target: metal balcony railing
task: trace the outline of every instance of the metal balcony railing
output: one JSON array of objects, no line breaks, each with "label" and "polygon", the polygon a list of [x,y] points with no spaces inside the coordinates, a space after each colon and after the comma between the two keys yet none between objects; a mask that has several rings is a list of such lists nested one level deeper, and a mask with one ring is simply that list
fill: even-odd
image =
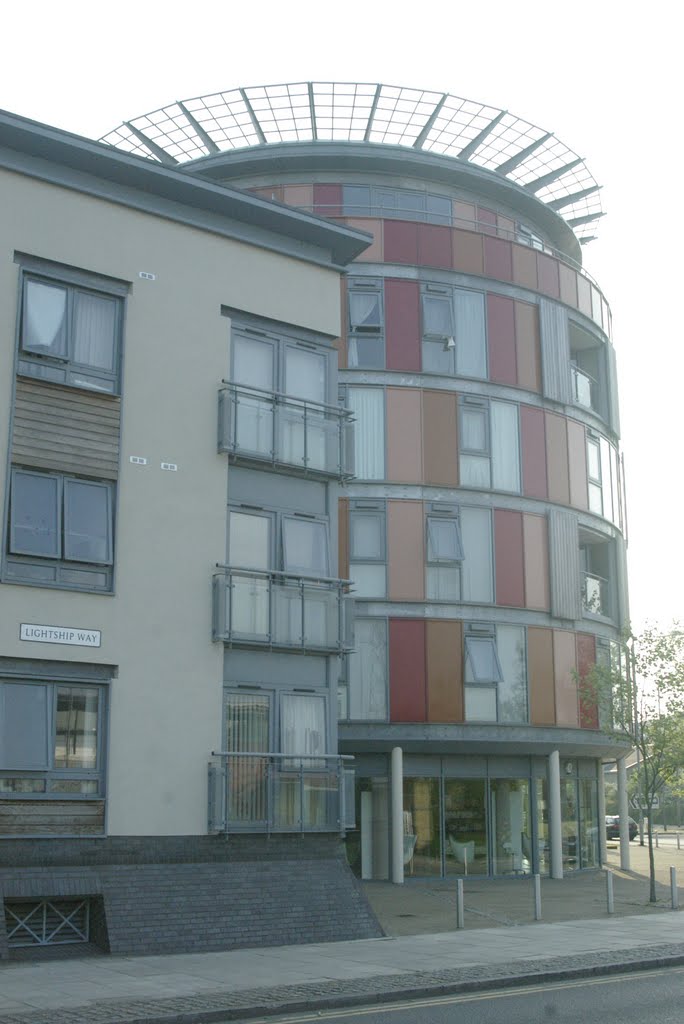
[{"label": "metal balcony railing", "polygon": [[583,611],[592,614],[608,617],[611,615],[609,580],[590,572],[584,572],[582,580],[582,603]]},{"label": "metal balcony railing", "polygon": [[354,827],[354,771],[344,767],[353,757],[341,755],[301,755],[265,753],[213,752],[208,767],[208,832],[213,833],[246,832],[338,832],[343,835],[346,829]]},{"label": "metal balcony railing", "polygon": [[348,409],[295,398],[275,392],[224,382],[219,394],[219,426],[218,449],[236,458],[292,468],[305,474],[334,477],[343,481],[354,476],[354,446],[352,412]]},{"label": "metal balcony railing", "polygon": [[598,406],[597,402],[598,398],[598,382],[584,370],[580,369],[576,364],[571,365],[572,375],[573,398],[575,403],[592,410],[597,410]]},{"label": "metal balcony railing", "polygon": [[213,585],[214,605],[214,638],[231,644],[334,653],[340,653],[351,648],[351,598],[345,597],[351,581],[331,578],[299,575],[280,571],[267,571],[218,566]]}]

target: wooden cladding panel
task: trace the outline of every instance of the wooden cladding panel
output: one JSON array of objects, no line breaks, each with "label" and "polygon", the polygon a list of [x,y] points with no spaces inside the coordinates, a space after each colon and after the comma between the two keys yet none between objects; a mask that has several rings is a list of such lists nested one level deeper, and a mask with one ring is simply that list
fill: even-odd
[{"label": "wooden cladding panel", "polygon": [[556,724],[577,727],[579,723],[578,693],[575,675],[576,667],[575,636],[573,632],[562,630],[553,630],[553,649],[556,713]]},{"label": "wooden cladding panel", "polygon": [[545,416],[546,453],[548,484],[548,494],[549,500],[566,506],[570,504],[567,434],[566,418],[546,411]]},{"label": "wooden cladding panel", "polygon": [[536,725],[555,725],[555,701],[553,651],[553,630],[541,627],[529,627],[528,632],[528,671],[531,724]]},{"label": "wooden cladding panel", "polygon": [[104,833],[104,801],[14,800],[0,800],[0,835],[100,835]]},{"label": "wooden cladding panel", "polygon": [[426,722],[425,638],[425,620],[396,619],[389,619],[390,722]]},{"label": "wooden cladding panel", "polygon": [[524,513],[523,519],[524,572],[525,576],[525,607],[534,610],[548,611],[550,606],[548,552],[548,530],[546,516]]},{"label": "wooden cladding panel", "polygon": [[113,479],[118,476],[119,456],[120,403],[118,398],[105,397],[81,390],[61,388],[19,378],[16,385],[12,459],[15,464],[26,464],[32,467]]},{"label": "wooden cladding panel", "polygon": [[462,669],[462,625],[459,621],[436,620],[428,620],[426,624],[427,705],[427,720],[431,722],[452,723],[464,721],[464,707]]},{"label": "wooden cladding panel", "polygon": [[447,392],[423,391],[423,458],[424,480],[426,484],[458,487],[458,448],[456,396]]}]

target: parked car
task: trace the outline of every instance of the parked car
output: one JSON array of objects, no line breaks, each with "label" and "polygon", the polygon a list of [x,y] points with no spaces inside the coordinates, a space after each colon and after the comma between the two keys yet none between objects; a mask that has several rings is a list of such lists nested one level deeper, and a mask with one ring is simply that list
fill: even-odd
[{"label": "parked car", "polygon": [[[607,839],[619,839],[620,832],[619,827],[620,820],[618,815],[606,815],[605,819],[606,831],[606,835]],[[637,823],[633,818],[629,817],[628,821],[629,837],[630,841],[635,839],[639,831]]]}]

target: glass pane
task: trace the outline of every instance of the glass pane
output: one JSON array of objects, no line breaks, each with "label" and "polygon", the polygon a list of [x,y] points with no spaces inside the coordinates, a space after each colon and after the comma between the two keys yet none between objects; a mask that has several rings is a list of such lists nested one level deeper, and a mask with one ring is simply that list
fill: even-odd
[{"label": "glass pane", "polygon": [[577,781],[573,778],[561,780],[561,814],[562,836],[562,858],[564,871],[573,871],[580,867],[578,806],[577,801]]},{"label": "glass pane", "polygon": [[337,464],[338,428],[337,420],[332,417],[327,417],[314,407],[292,404],[280,406],[278,412],[278,434],[279,456],[282,461],[294,465],[321,471],[335,469]]},{"label": "glass pane", "polygon": [[450,296],[435,296],[423,295],[423,333],[429,335],[435,335],[441,338],[454,337],[453,309]]},{"label": "glass pane", "polygon": [[501,671],[496,650],[496,644],[494,638],[484,637],[480,638],[472,637],[466,637],[466,654],[465,681],[478,683],[497,682],[501,681]]},{"label": "glass pane", "polygon": [[456,365],[455,348],[446,347],[444,341],[439,339],[424,338],[422,349],[422,366],[423,372],[439,373],[453,376],[456,371]]},{"label": "glass pane", "polygon": [[387,720],[387,635],[385,620],[357,619],[354,626],[354,642],[355,650],[349,657],[349,717],[353,720]]},{"label": "glass pane", "polygon": [[440,808],[439,803],[439,780],[427,778],[409,778],[403,779],[403,821],[404,843],[404,866],[407,875],[415,874],[423,876],[441,874]]},{"label": "glass pane", "polygon": [[445,873],[449,875],[488,874],[487,839],[485,803],[485,780],[457,780],[447,779],[444,784],[444,797]]},{"label": "glass pane", "polygon": [[460,458],[459,469],[460,467],[460,482],[462,486],[483,489],[489,489],[491,484],[490,477],[490,461],[488,457],[475,456],[462,454]]},{"label": "glass pane", "polygon": [[581,834],[581,868],[599,867],[599,832],[597,782],[592,779],[579,779],[579,795]]},{"label": "glass pane", "polygon": [[231,511],[229,522],[229,549],[231,565],[264,570],[270,568],[270,537],[271,521],[269,517],[239,512]]},{"label": "glass pane", "polygon": [[347,344],[347,363],[350,368],[362,368],[383,369],[385,365],[385,357],[384,340],[382,336],[364,336],[349,336]]},{"label": "glass pane", "polygon": [[456,330],[456,355],[457,363],[456,372],[460,375],[483,378],[487,376],[484,296],[480,293],[457,289],[454,293],[454,299]]},{"label": "glass pane", "polygon": [[108,563],[112,561],[111,540],[111,514],[110,489],[105,485],[91,484],[67,478],[64,482],[65,492],[64,554],[65,559],[102,563]]},{"label": "glass pane", "polygon": [[269,639],[270,629],[270,580],[261,578],[241,575],[233,572],[230,577],[230,585],[227,590],[227,598],[228,604],[227,615],[229,632],[257,637],[264,640]]},{"label": "glass pane", "polygon": [[26,350],[48,355],[65,358],[67,354],[66,321],[67,291],[63,288],[28,280],[25,285],[24,318],[22,336],[22,347]]},{"label": "glass pane", "polygon": [[326,370],[327,358],[321,354],[293,347],[287,347],[285,355],[285,390],[287,394],[310,401],[322,403],[326,403]]},{"label": "glass pane", "polygon": [[497,630],[497,647],[503,678],[499,686],[498,714],[500,722],[523,723],[528,720],[525,644],[525,635],[523,627],[498,625]]},{"label": "glass pane", "polygon": [[491,523],[491,513],[485,508],[470,508],[463,506],[460,513],[460,521],[463,545],[465,556],[461,566],[463,601],[490,603],[493,599],[492,532]]},{"label": "glass pane", "polygon": [[61,557],[59,501],[59,481],[56,477],[15,471],[12,476],[12,492],[10,522],[10,549],[13,553],[49,557]]},{"label": "glass pane", "polygon": [[460,601],[461,589],[460,583],[461,577],[461,569],[457,566],[438,566],[432,565],[427,567],[426,578],[426,596],[428,600],[453,601]]},{"label": "glass pane", "polygon": [[349,407],[355,417],[354,434],[355,471],[357,479],[382,479],[384,475],[384,450],[385,440],[384,403],[384,391],[379,388],[361,388],[349,387],[348,392]]},{"label": "glass pane", "polygon": [[491,829],[493,856],[492,870],[494,874],[510,874],[519,875],[532,873],[532,856],[529,781],[525,779],[515,779],[497,780],[490,781],[491,807]]},{"label": "glass pane", "polygon": [[283,534],[283,567],[285,571],[311,576],[320,575],[328,577],[329,573],[328,550],[328,528],[326,523],[294,519],[284,519],[282,524]]},{"label": "glass pane", "polygon": [[461,451],[476,453],[488,453],[487,426],[488,412],[486,408],[473,408],[462,405],[461,410]]},{"label": "glass pane", "polygon": [[42,793],[46,792],[46,783],[45,779],[25,778],[0,777],[0,793]]},{"label": "glass pane", "polygon": [[492,468],[492,485],[495,489],[516,492],[520,492],[520,457],[518,407],[512,403],[493,401],[490,404],[492,437],[491,446]]},{"label": "glass pane", "polygon": [[596,514],[601,515],[603,514],[603,508],[602,489],[600,484],[589,482],[588,487],[589,509]]},{"label": "glass pane", "polygon": [[350,522],[351,531],[350,542],[350,556],[354,559],[380,559],[384,558],[383,524],[381,514],[370,512],[366,514],[355,510],[351,513]]},{"label": "glass pane", "polygon": [[334,646],[339,642],[339,599],[337,591],[323,587],[308,586],[303,588],[303,629],[305,644],[309,646],[329,647]]},{"label": "glass pane", "polygon": [[370,188],[367,186],[347,185],[343,185],[343,201],[345,214],[349,216],[368,216],[370,213]]},{"label": "glass pane", "polygon": [[[285,754],[313,756],[326,753],[326,737],[325,700],[323,696],[303,694],[282,694],[280,703],[281,717],[281,751]],[[303,760],[301,763],[304,768],[320,766],[320,762]]]},{"label": "glass pane", "polygon": [[57,702],[55,747],[54,763],[56,768],[74,768],[95,769],[97,764],[98,717],[99,692],[96,688],[58,687]]},{"label": "glass pane", "polygon": [[349,294],[349,312],[350,326],[352,330],[364,330],[379,331],[382,323],[380,293],[375,291],[351,290]]},{"label": "glass pane", "polygon": [[428,522],[428,562],[442,561],[449,562],[458,561],[463,558],[463,553],[458,520],[452,519],[429,517]]},{"label": "glass pane", "polygon": [[[225,714],[226,751],[245,752],[268,752],[270,748],[270,697],[253,694],[239,694],[227,693],[226,697]],[[227,759],[229,785],[228,798],[228,816],[230,820],[245,821],[262,821],[266,819],[267,789],[267,759],[231,757]]]},{"label": "glass pane", "polygon": [[548,808],[548,785],[546,779],[537,779],[536,786],[537,839],[538,863],[538,871],[543,874],[548,874],[550,869],[550,850]]},{"label": "glass pane", "polygon": [[0,768],[11,771],[44,769],[49,767],[48,736],[48,688],[43,685],[32,685],[16,683],[0,683]]},{"label": "glass pane", "polygon": [[496,722],[497,718],[496,699],[496,687],[483,687],[465,686],[465,718],[467,722],[479,721],[484,722]]},{"label": "glass pane", "polygon": [[431,223],[439,223],[447,225],[451,225],[452,202],[450,198],[427,193],[426,198],[428,215],[427,220]]},{"label": "glass pane", "polygon": [[598,443],[592,440],[587,440],[587,466],[589,479],[600,483],[601,479],[600,454]]},{"label": "glass pane", "polygon": [[234,413],[233,436],[236,449],[267,457],[271,457],[273,445],[273,400],[266,398],[262,398],[243,392],[237,392],[234,397],[233,404]]},{"label": "glass pane", "polygon": [[76,362],[110,371],[115,369],[118,300],[78,291],[74,296],[73,359]]},{"label": "glass pane", "polygon": [[255,387],[268,391],[275,391],[273,366],[274,362],[274,349],[272,343],[246,338],[236,334],[233,338],[233,366],[232,379],[234,383]]},{"label": "glass pane", "polygon": [[381,598],[386,596],[386,568],[384,564],[376,563],[362,563],[354,562],[350,567],[350,577],[353,581],[355,598]]},{"label": "glass pane", "polygon": [[613,492],[611,478],[610,451],[611,447],[607,439],[600,437],[601,463],[601,473],[604,515],[607,519],[614,519],[613,504]]}]

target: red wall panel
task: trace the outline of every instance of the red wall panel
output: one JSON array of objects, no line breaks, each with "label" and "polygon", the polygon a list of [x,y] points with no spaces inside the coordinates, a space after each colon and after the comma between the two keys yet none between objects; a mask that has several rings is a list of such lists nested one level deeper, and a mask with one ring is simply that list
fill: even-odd
[{"label": "red wall panel", "polygon": [[513,281],[512,254],[511,243],[506,240],[485,236],[484,243],[485,274],[500,280],[507,281]]},{"label": "red wall panel", "polygon": [[451,229],[445,226],[420,224],[418,230],[418,261],[419,265],[438,267],[450,269],[452,264],[451,235]]},{"label": "red wall panel", "polygon": [[598,706],[589,693],[585,692],[581,682],[594,666],[596,659],[595,639],[591,634],[576,633],[576,642],[577,671],[580,678],[579,689],[580,719],[580,727],[592,729],[598,729],[599,725],[598,716]]},{"label": "red wall panel", "polygon": [[314,206],[314,212],[320,216],[329,217],[342,217],[342,184],[314,184],[313,188]]},{"label": "red wall panel", "polygon": [[418,282],[389,279],[385,279],[385,321],[386,343],[386,365],[388,369],[397,370],[420,371],[421,367],[420,317],[419,308],[420,299]]},{"label": "red wall panel", "polygon": [[386,263],[396,263],[418,265],[418,223],[387,219],[384,223],[384,259]]},{"label": "red wall panel", "polygon": [[425,633],[425,620],[389,619],[390,718],[390,722],[426,722],[427,716]]},{"label": "red wall panel", "polygon": [[548,494],[547,484],[544,412],[540,409],[521,404],[520,408],[521,430],[521,444],[523,479],[523,492],[525,496],[546,499]]},{"label": "red wall panel", "polygon": [[500,383],[517,386],[517,379],[515,323],[515,305],[513,299],[495,294],[487,294],[487,327],[490,379]]},{"label": "red wall panel", "polygon": [[522,514],[514,511],[496,509],[494,513],[496,600],[496,604],[525,607],[523,533]]}]

